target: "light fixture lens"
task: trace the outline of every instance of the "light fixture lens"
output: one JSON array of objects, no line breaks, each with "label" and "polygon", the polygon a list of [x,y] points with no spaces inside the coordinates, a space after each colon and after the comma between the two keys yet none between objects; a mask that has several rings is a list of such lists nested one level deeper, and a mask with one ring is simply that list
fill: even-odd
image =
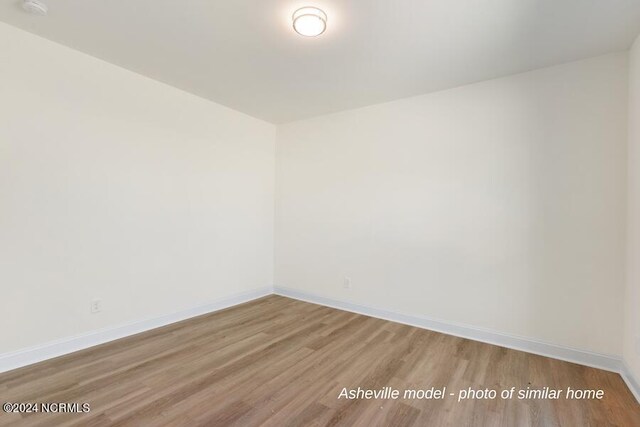
[{"label": "light fixture lens", "polygon": [[43,16],[48,14],[48,8],[46,4],[38,0],[24,0],[22,5],[23,9],[28,13],[36,15],[40,15]]},{"label": "light fixture lens", "polygon": [[317,36],[321,34],[325,31],[327,18],[326,14],[320,9],[312,7],[305,7],[297,10],[293,15],[293,28],[298,34],[309,37]]}]

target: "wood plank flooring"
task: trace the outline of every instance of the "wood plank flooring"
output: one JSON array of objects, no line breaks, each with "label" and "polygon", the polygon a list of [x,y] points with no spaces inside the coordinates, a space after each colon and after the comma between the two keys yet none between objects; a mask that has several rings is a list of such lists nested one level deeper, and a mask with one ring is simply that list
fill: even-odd
[{"label": "wood plank flooring", "polygon": [[[0,375],[0,402],[59,402],[90,403],[91,412],[78,414],[0,414],[0,426],[304,426],[574,426],[640,426],[640,408],[619,375],[608,372],[299,301],[273,295],[248,303]],[[472,400],[459,402],[451,395],[442,400],[355,400],[337,399],[342,388],[378,389],[387,386],[400,390],[447,387],[447,393],[470,388],[505,388],[604,389],[603,400]]]}]

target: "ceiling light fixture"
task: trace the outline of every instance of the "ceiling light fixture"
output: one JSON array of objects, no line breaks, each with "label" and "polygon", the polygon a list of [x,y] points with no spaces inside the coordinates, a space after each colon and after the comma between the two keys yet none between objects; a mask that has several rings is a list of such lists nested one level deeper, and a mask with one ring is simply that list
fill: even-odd
[{"label": "ceiling light fixture", "polygon": [[31,14],[38,15],[47,15],[48,11],[47,5],[38,0],[24,0],[22,6],[23,10]]},{"label": "ceiling light fixture", "polygon": [[327,16],[324,11],[314,7],[304,7],[295,11],[293,15],[293,28],[298,34],[309,37],[313,37],[318,36],[326,30],[326,26]]}]

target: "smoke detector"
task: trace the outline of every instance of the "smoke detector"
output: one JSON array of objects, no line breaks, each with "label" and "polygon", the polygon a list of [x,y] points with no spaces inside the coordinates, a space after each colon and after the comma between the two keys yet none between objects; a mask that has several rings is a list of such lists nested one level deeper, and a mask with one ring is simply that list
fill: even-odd
[{"label": "smoke detector", "polygon": [[47,5],[42,2],[38,0],[24,0],[22,6],[23,10],[31,14],[44,16],[48,14],[48,9]]}]

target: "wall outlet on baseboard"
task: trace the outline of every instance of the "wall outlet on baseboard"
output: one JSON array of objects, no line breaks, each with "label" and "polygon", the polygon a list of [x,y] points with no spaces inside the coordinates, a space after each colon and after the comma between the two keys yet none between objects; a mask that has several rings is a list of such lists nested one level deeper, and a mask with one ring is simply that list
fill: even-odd
[{"label": "wall outlet on baseboard", "polygon": [[102,311],[102,300],[98,299],[91,300],[90,311],[93,314],[98,313]]},{"label": "wall outlet on baseboard", "polygon": [[351,289],[352,287],[352,281],[350,277],[345,277],[343,283],[343,288],[346,289]]}]

